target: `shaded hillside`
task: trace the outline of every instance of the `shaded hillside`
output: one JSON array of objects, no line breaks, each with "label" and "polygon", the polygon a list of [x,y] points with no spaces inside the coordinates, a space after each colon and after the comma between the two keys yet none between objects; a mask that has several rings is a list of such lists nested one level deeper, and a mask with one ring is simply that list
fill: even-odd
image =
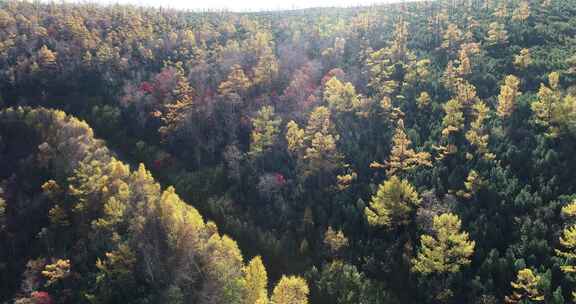
[{"label": "shaded hillside", "polygon": [[[555,0],[454,0],[405,3],[350,9],[322,9],[253,13],[200,13],[126,6],[0,2],[0,97],[2,108],[22,106],[55,108],[84,119],[124,163],[145,164],[167,190],[150,180],[148,170],[132,172],[116,160],[84,130],[78,143],[69,140],[64,127],[51,128],[35,119],[48,119],[60,126],[73,120],[46,110],[4,110],[0,172],[5,226],[0,238],[9,245],[2,247],[2,299],[31,296],[21,282],[39,270],[24,271],[26,262],[45,258],[35,269],[69,259],[76,274],[50,292],[65,299],[64,289],[78,290],[69,300],[115,303],[118,299],[157,303],[174,296],[176,303],[218,302],[255,304],[258,297],[238,296],[248,290],[305,293],[301,279],[283,279],[283,288],[245,288],[244,262],[235,243],[215,233],[215,224],[206,224],[198,213],[217,224],[222,234],[231,235],[246,257],[261,256],[272,282],[280,281],[283,274],[301,275],[308,283],[311,303],[571,303],[576,286],[573,275],[576,262],[575,212],[576,132],[576,2]],[[118,281],[104,279],[107,265],[121,247],[133,263],[132,276]],[[112,286],[134,286],[128,294],[105,294]],[[109,178],[127,183],[128,194],[108,185]],[[151,200],[135,185],[149,179]],[[198,212],[184,206],[178,196],[191,203]],[[294,303],[271,296],[273,304]],[[115,167],[124,168],[120,176],[111,178]],[[93,178],[106,176],[103,189]],[[51,185],[61,190],[54,194],[45,189]],[[95,207],[85,212],[78,205]]]}]

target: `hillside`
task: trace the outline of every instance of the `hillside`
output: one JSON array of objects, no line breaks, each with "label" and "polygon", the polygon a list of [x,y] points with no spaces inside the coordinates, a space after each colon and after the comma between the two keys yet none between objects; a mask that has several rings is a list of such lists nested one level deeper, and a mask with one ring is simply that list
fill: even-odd
[{"label": "hillside", "polygon": [[257,304],[352,303],[572,303],[576,294],[576,105],[576,1],[546,0],[453,0],[411,2],[360,8],[325,8],[255,13],[195,12],[115,5],[34,3],[0,0],[0,303],[234,303]]}]

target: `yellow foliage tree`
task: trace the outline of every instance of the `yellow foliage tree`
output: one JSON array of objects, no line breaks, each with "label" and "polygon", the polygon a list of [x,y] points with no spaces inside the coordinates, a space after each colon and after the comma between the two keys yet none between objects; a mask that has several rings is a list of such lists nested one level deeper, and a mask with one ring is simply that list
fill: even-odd
[{"label": "yellow foliage tree", "polygon": [[176,72],[176,85],[171,93],[172,93],[172,98],[163,105],[163,110],[160,117],[163,124],[163,126],[159,128],[159,132],[163,137],[165,139],[179,128],[185,120],[193,106],[193,90],[190,86],[188,80],[185,76],[183,68],[181,63],[178,63],[174,68]]},{"label": "yellow foliage tree", "polygon": [[270,51],[265,52],[256,65],[253,70],[254,76],[253,81],[255,85],[270,85],[275,78],[278,74],[279,67],[277,57]]},{"label": "yellow foliage tree", "polygon": [[290,120],[286,127],[286,132],[285,136],[287,143],[287,147],[288,151],[292,154],[297,154],[301,150],[304,145],[305,134],[304,130],[300,128],[296,122]]},{"label": "yellow foliage tree", "polygon": [[441,47],[448,50],[453,50],[457,48],[462,39],[462,32],[458,27],[457,25],[453,23],[449,23],[446,30],[445,31],[443,37],[443,41]]},{"label": "yellow foliage tree", "polygon": [[42,274],[46,279],[47,281],[45,285],[48,286],[52,285],[55,283],[64,279],[70,275],[70,260],[66,259],[58,259],[55,263],[51,264],[45,266],[44,271],[43,269]]},{"label": "yellow foliage tree", "polygon": [[63,208],[59,205],[57,204],[49,210],[49,215],[50,223],[55,226],[69,226],[70,224],[69,218],[64,208]]},{"label": "yellow foliage tree", "polygon": [[335,231],[330,225],[324,235],[324,243],[332,254],[336,254],[344,248],[348,246],[349,241],[348,239],[341,230]]},{"label": "yellow foliage tree", "polygon": [[513,112],[515,108],[516,102],[516,97],[520,95],[519,88],[519,82],[518,78],[513,75],[508,75],[504,80],[504,84],[500,88],[500,93],[498,97],[497,114],[500,118],[504,119],[510,117]]},{"label": "yellow foliage tree", "polygon": [[525,69],[532,64],[532,60],[529,49],[523,48],[525,49],[521,49],[520,54],[514,56],[514,64],[517,68],[521,69]]},{"label": "yellow foliage tree", "polygon": [[379,186],[377,193],[372,198],[369,207],[365,208],[364,212],[370,225],[377,226],[391,227],[393,225],[403,225],[409,223],[413,212],[418,206],[420,202],[418,194],[411,184],[406,180],[400,180],[398,177],[394,176]]},{"label": "yellow foliage tree", "polygon": [[279,126],[282,118],[276,117],[273,106],[263,106],[258,112],[255,118],[252,119],[252,123],[253,129],[251,135],[250,154],[254,156],[260,155],[270,149],[275,143],[279,130]]},{"label": "yellow foliage tree", "polygon": [[421,109],[425,108],[426,107],[430,104],[430,95],[426,92],[421,92],[419,96],[418,96],[416,100],[418,108]]},{"label": "yellow foliage tree", "polygon": [[228,99],[232,102],[239,102],[240,97],[243,96],[246,91],[251,86],[251,82],[246,76],[241,66],[236,64],[231,67],[231,70],[226,80],[219,85],[218,91],[220,95]]},{"label": "yellow foliage tree", "polygon": [[485,182],[481,177],[475,170],[471,170],[468,175],[465,182],[464,181],[465,190],[463,191],[461,190],[457,192],[457,195],[465,198],[468,199],[470,198],[477,193],[479,189],[485,185]]},{"label": "yellow foliage tree", "polygon": [[255,256],[244,268],[244,277],[246,284],[245,288],[246,292],[244,304],[268,304],[267,286],[268,282],[267,273],[260,256]]},{"label": "yellow foliage tree", "polygon": [[489,151],[488,147],[489,135],[484,133],[484,122],[487,118],[488,112],[489,114],[489,109],[484,102],[477,102],[472,108],[475,119],[470,125],[471,129],[466,132],[465,136],[468,141],[477,149],[479,154],[486,160],[491,160],[495,158],[495,155]]},{"label": "yellow foliage tree", "polygon": [[[561,266],[561,270],[566,273],[576,273],[576,224],[572,224],[564,229],[560,238],[560,244],[562,247],[562,249],[555,249],[556,255],[564,259],[566,265]],[[561,212],[563,216],[572,219],[576,218],[576,199],[573,202],[563,207]]]},{"label": "yellow foliage tree", "polygon": [[508,33],[505,29],[505,27],[502,23],[494,22],[489,25],[489,28],[486,39],[488,45],[495,45],[506,44],[508,41]]},{"label": "yellow foliage tree", "polygon": [[412,271],[417,273],[428,274],[434,273],[438,274],[459,272],[462,266],[470,265],[471,261],[470,258],[474,252],[475,242],[469,240],[468,233],[461,231],[461,221],[458,216],[451,213],[446,213],[433,218],[433,235],[421,235],[421,247],[416,257],[412,261]]},{"label": "yellow foliage tree", "polygon": [[518,6],[514,11],[512,16],[512,20],[514,21],[518,21],[523,22],[529,18],[530,14],[530,7],[528,1],[524,0],[520,2]]},{"label": "yellow foliage tree", "polygon": [[307,284],[305,280],[299,277],[293,276],[282,276],[281,280],[278,283],[273,290],[271,300],[272,304],[308,304],[308,299],[309,289]]},{"label": "yellow foliage tree", "polygon": [[[389,158],[385,163],[383,167],[386,168],[386,173],[389,177],[397,174],[401,174],[421,166],[431,166],[430,154],[426,152],[416,152],[410,147],[411,143],[405,132],[404,127],[403,120],[400,119],[392,139],[393,146]],[[376,162],[375,162],[371,164],[371,168],[378,168],[383,166]]]},{"label": "yellow foliage tree", "polygon": [[37,53],[38,61],[40,67],[45,69],[52,68],[56,65],[57,55],[56,53],[52,51],[45,45],[43,45]]},{"label": "yellow foliage tree", "polygon": [[340,137],[336,132],[331,119],[331,114],[328,108],[321,106],[314,109],[310,114],[306,128],[303,130],[293,121],[289,122],[287,126],[286,138],[289,152],[297,157],[301,169],[303,170],[304,176],[310,176],[318,174],[319,180],[322,184],[322,173],[329,172],[341,167],[343,156],[338,152],[336,144]]},{"label": "yellow foliage tree", "polygon": [[390,51],[392,56],[392,60],[396,62],[399,61],[406,61],[408,53],[407,43],[408,39],[408,23],[402,19],[395,23],[395,27],[393,35],[392,45],[390,47]]},{"label": "yellow foliage tree", "polygon": [[524,303],[523,301],[539,302],[544,301],[544,297],[538,288],[541,279],[540,276],[534,274],[531,269],[524,268],[518,271],[517,278],[515,282],[511,282],[511,284],[514,289],[512,295],[505,297],[505,303]]},{"label": "yellow foliage tree", "polygon": [[500,4],[495,10],[493,14],[495,16],[502,19],[506,18],[509,14],[508,12],[507,1],[501,1]]},{"label": "yellow foliage tree", "polygon": [[444,128],[442,131],[442,137],[449,137],[452,133],[460,131],[464,126],[464,115],[462,111],[462,105],[458,100],[454,99],[450,99],[443,107],[445,115],[442,121]]},{"label": "yellow foliage tree", "polygon": [[348,82],[344,84],[336,77],[332,77],[325,85],[324,93],[324,97],[328,104],[330,108],[338,112],[348,112],[353,111],[359,107],[360,103],[360,99],[356,92],[355,88],[352,84]]},{"label": "yellow foliage tree", "polygon": [[552,72],[549,76],[549,87],[542,84],[538,93],[538,99],[534,102],[531,105],[535,122],[547,129],[546,136],[554,138],[564,133],[572,133],[576,131],[576,97],[569,95],[563,95],[559,88],[559,72]]}]

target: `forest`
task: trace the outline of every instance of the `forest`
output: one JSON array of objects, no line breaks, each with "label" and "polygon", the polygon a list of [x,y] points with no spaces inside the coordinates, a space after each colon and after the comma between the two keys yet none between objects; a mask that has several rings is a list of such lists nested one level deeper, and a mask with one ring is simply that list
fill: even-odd
[{"label": "forest", "polygon": [[7,0],[0,0],[0,303],[43,304],[161,303],[166,304],[457,304],[536,303],[555,304],[576,303],[576,0],[446,0],[403,2],[360,7],[251,12],[193,11],[125,5]]}]

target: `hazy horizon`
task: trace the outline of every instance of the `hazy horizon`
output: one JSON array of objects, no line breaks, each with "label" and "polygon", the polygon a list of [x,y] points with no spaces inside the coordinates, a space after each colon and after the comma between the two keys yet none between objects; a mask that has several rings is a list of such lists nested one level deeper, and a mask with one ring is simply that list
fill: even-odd
[{"label": "hazy horizon", "polygon": [[[243,12],[299,9],[323,7],[352,7],[377,5],[402,2],[411,2],[416,0],[321,0],[292,0],[288,1],[278,0],[249,0],[241,1],[219,0],[214,0],[207,2],[180,0],[167,1],[155,0],[96,0],[95,2],[106,5],[113,4],[126,4],[151,7],[159,7],[199,11],[206,10]],[[83,1],[67,1],[70,2],[85,2]]]}]

